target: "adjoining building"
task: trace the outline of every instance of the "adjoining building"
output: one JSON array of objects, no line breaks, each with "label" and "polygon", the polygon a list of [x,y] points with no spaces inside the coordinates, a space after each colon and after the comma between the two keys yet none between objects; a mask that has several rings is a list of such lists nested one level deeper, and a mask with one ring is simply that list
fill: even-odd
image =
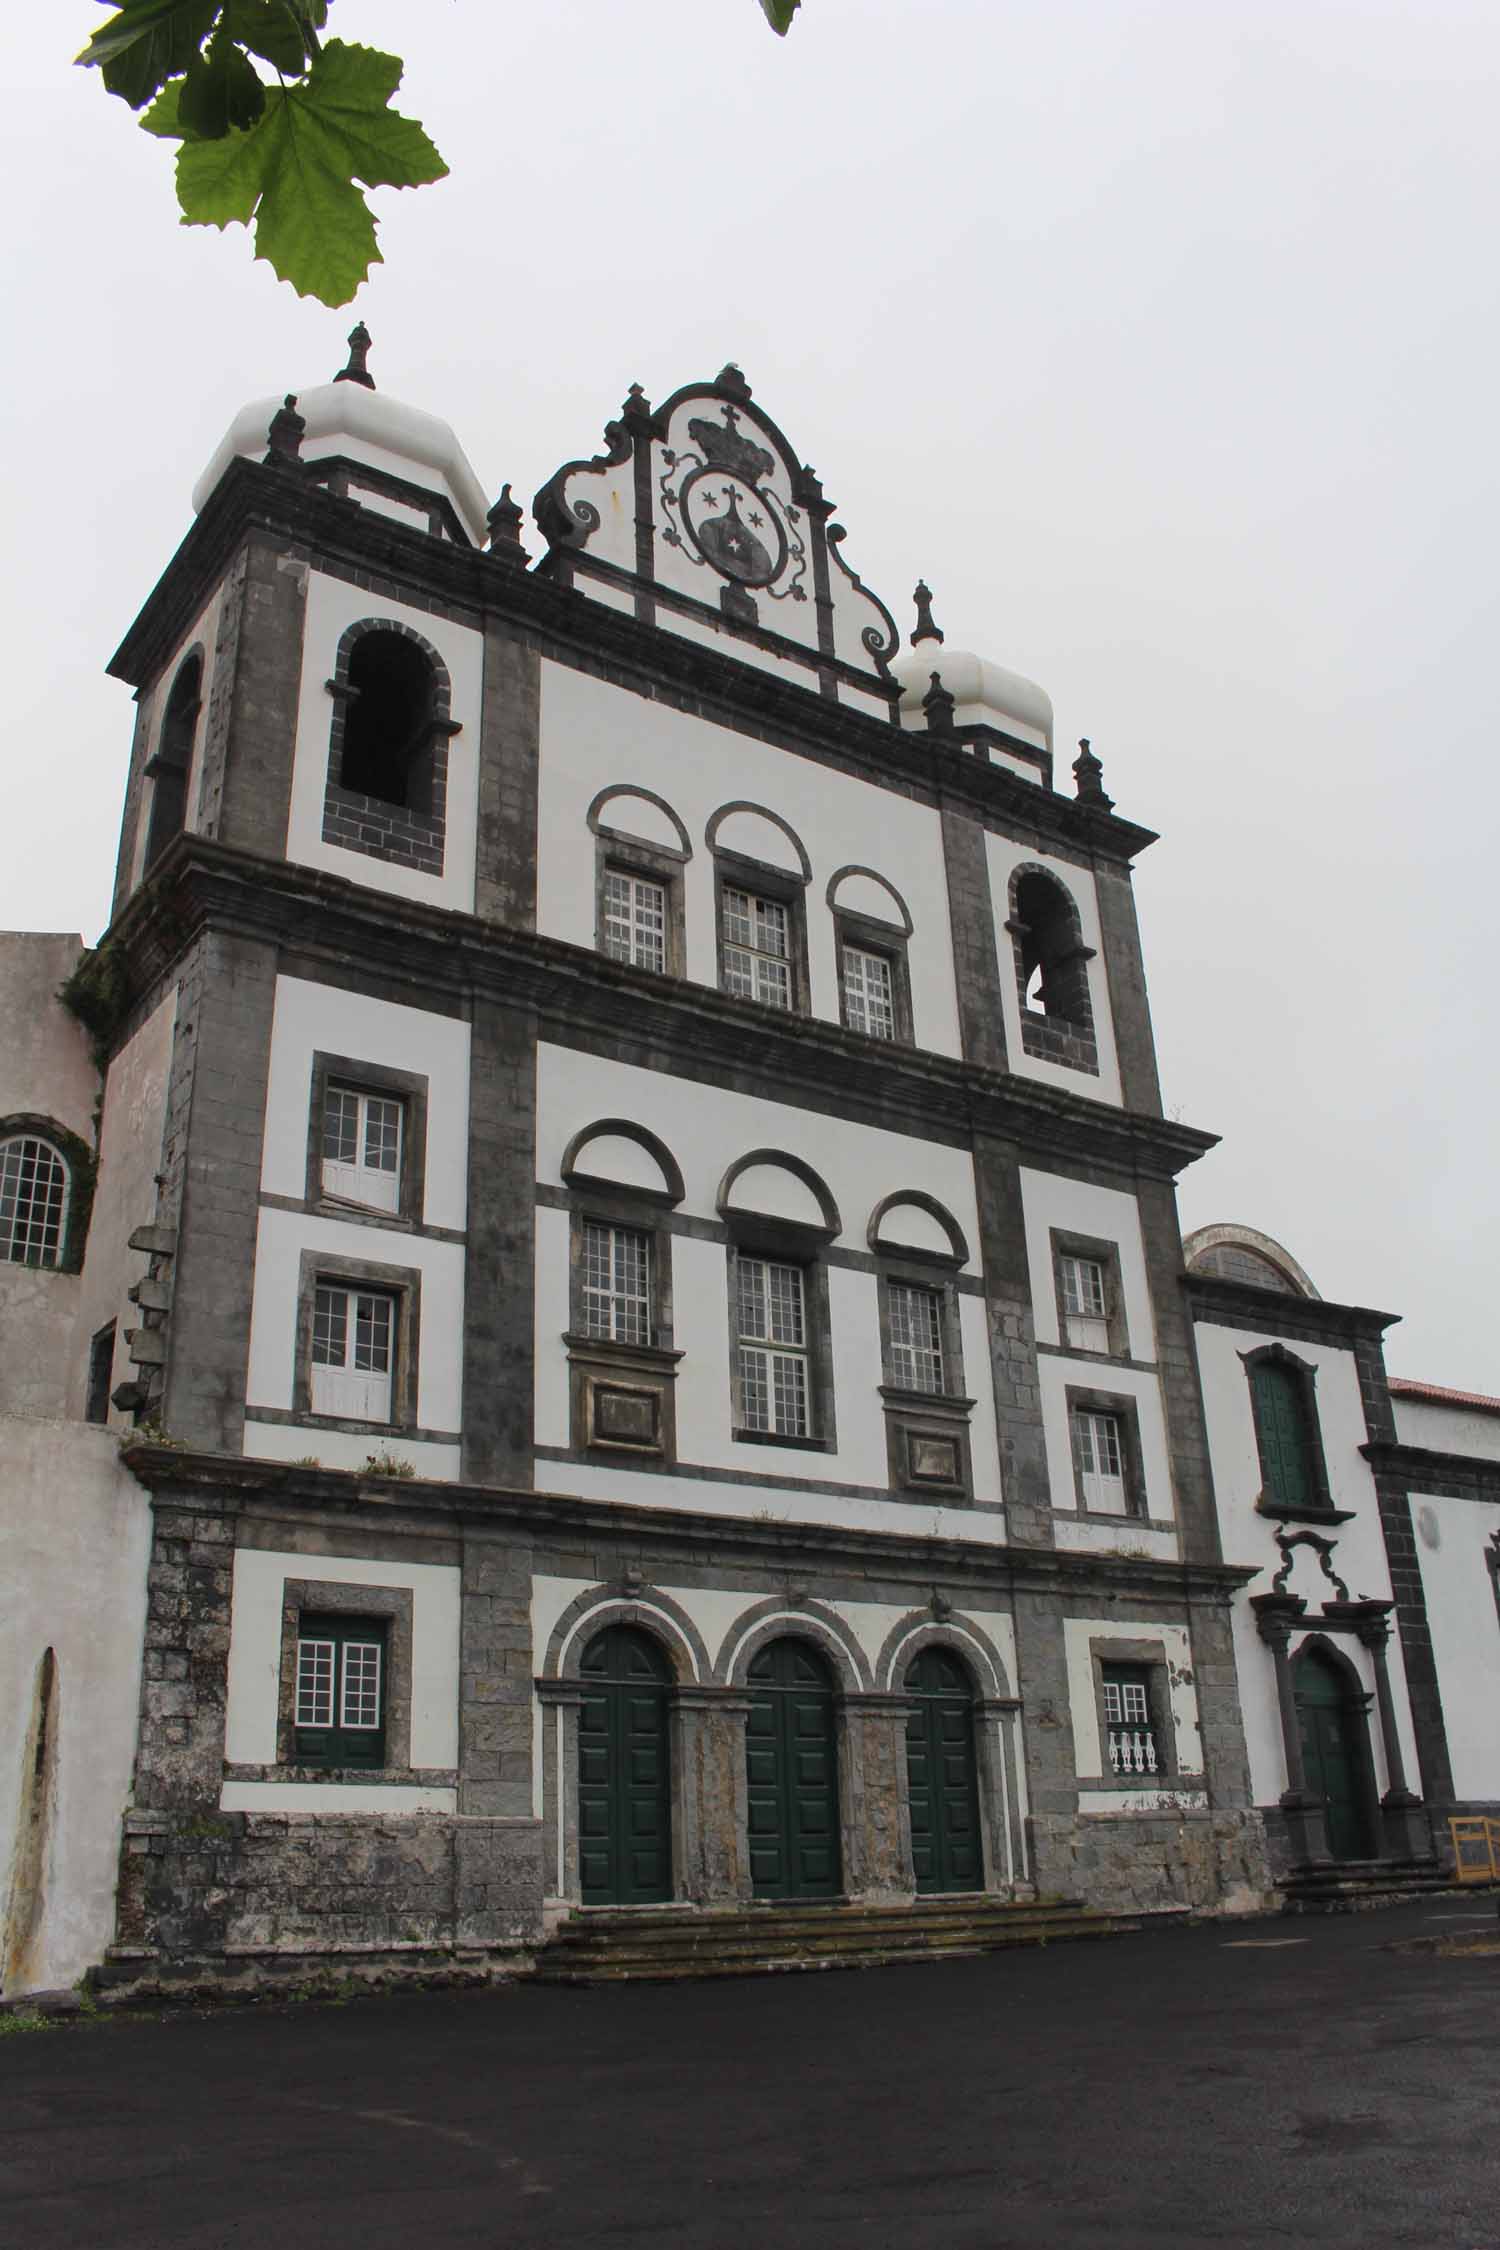
[{"label": "adjoining building", "polygon": [[[338,380],[240,413],[195,491],[197,516],[110,665],[138,697],[112,918],[96,951],[40,939],[69,1008],[6,1065],[4,1300],[32,1371],[0,1433],[79,1485],[74,1447],[122,1440],[124,1471],[101,1459],[87,1567],[59,1588],[37,1560],[47,1475],[8,1502],[24,1563],[16,1662],[62,1792],[103,1698],[132,1737],[90,1798],[119,1893],[80,1902],[24,1725],[14,1744],[32,1979],[107,1961],[122,1986],[340,1963],[486,1974],[531,1957],[560,1920],[593,1908],[1076,1900],[1098,1909],[1247,1911],[1342,1863],[1436,1870],[1451,1808],[1500,1800],[1500,1755],[1467,1708],[1500,1674],[1500,1445],[1383,1372],[1381,1315],[1324,1303],[1284,1251],[1241,1228],[1180,1240],[1173,1182],[1213,1139],[1163,1117],[1130,874],[1153,835],[1117,812],[1086,743],[1057,788],[1051,703],[1032,682],[945,643],[922,585],[910,645],[855,568],[825,491],[732,365],[654,405],[634,386],[597,455],[562,467],[534,503],[545,552],[531,565],[508,485],[493,507],[448,425],[374,389],[362,330]],[[118,1627],[109,1677],[75,1685],[66,1641],[83,1595]]]}]

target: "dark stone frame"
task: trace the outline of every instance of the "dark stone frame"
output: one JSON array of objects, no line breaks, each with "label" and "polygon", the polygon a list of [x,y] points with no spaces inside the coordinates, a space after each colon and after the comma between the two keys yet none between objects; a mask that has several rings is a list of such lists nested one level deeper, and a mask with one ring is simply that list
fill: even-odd
[{"label": "dark stone frame", "polygon": [[[1008,885],[1008,917],[1004,927],[1011,935],[1023,1050],[1029,1056],[1098,1077],[1100,1070],[1093,1003],[1087,964],[1095,958],[1095,949],[1084,944],[1079,906],[1073,894],[1051,869],[1026,861],[1013,869]],[[1019,917],[1018,894],[1022,881],[1042,880],[1056,892],[1071,929],[1072,943],[1057,965],[1071,970],[1072,997],[1077,1004],[1072,1013],[1033,1010],[1027,1003],[1028,980],[1024,946],[1031,927]]]},{"label": "dark stone frame", "polygon": [[[400,1431],[415,1439],[419,1431],[417,1407],[419,1389],[421,1272],[417,1269],[304,1249],[300,1255],[297,1308],[292,1413],[298,1424],[388,1437]],[[311,1401],[312,1346],[315,1293],[319,1282],[363,1286],[395,1299],[396,1315],[393,1325],[390,1421],[383,1423],[315,1413]],[[249,1409],[252,1419],[259,1410]]]},{"label": "dark stone frame", "polygon": [[[1138,1402],[1135,1396],[1066,1384],[1065,1397],[1076,1508],[1062,1512],[1088,1520],[1109,1523],[1137,1523],[1148,1528],[1176,1529],[1174,1518],[1151,1516],[1139,1430]],[[1089,1507],[1085,1499],[1074,1426],[1074,1413],[1078,1410],[1110,1415],[1119,1423],[1127,1509],[1121,1514]]]},{"label": "dark stone frame", "polygon": [[[570,1443],[582,1456],[618,1460],[635,1454],[653,1468],[676,1460],[675,1393],[676,1369],[684,1354],[673,1347],[671,1233],[658,1223],[669,1195],[573,1173],[569,1220],[569,1327],[563,1338],[569,1362]],[[629,1228],[646,1235],[649,1241],[651,1342],[642,1344],[588,1334],[584,1329],[583,1240],[587,1221]]]},{"label": "dark stone frame", "polygon": [[[1310,1655],[1324,1662],[1337,1675],[1343,1690],[1340,1707],[1349,1721],[1355,1777],[1367,1837],[1374,1847],[1368,1858],[1380,1859],[1386,1831],[1376,1775],[1369,1716],[1376,1697],[1366,1689],[1351,1658],[1329,1636],[1326,1620],[1319,1620],[1289,1656],[1294,1702],[1300,1718],[1301,1704],[1297,1697],[1297,1669],[1303,1658]],[[1323,1840],[1326,1855],[1331,1857],[1324,1829]],[[1320,1824],[1322,1800],[1316,1800]]]},{"label": "dark stone frame", "polygon": [[[588,825],[595,837],[595,949],[605,954],[604,878],[607,871],[614,870],[661,884],[665,894],[664,969],[658,973],[681,979],[687,976],[684,870],[693,856],[690,838],[679,817],[665,799],[644,785],[614,784],[596,794],[588,809]],[[638,798],[655,806],[675,828],[681,842],[675,847],[637,836],[602,820],[603,811],[615,798]]]},{"label": "dark stone frame", "polygon": [[113,1317],[93,1332],[90,1338],[86,1372],[84,1420],[97,1426],[107,1426],[112,1399],[114,1362],[118,1346],[118,1319]]},{"label": "dark stone frame", "polygon": [[[200,719],[204,709],[203,685],[206,666],[204,646],[200,641],[184,653],[177,667],[164,704],[156,747],[143,765],[143,774],[153,785],[146,812],[144,841],[139,878],[144,883],[175,836],[183,832],[189,821],[188,793]],[[191,668],[196,668],[195,693],[180,709],[174,708],[179,689]],[[180,798],[174,807],[163,791],[174,781],[180,786]]]},{"label": "dark stone frame", "polygon": [[[832,1336],[826,1261],[821,1255],[830,1238],[828,1229],[720,1206],[729,1239],[725,1263],[730,1348],[731,1438],[737,1443],[828,1453],[837,1452]],[[803,1273],[803,1303],[809,1395],[809,1432],[805,1437],[752,1429],[746,1426],[739,1358],[738,1259],[744,1255],[797,1265]]]},{"label": "dark stone frame", "polygon": [[[354,1783],[375,1778],[388,1783],[411,1775],[410,1742],[413,1665],[412,1650],[414,1596],[411,1589],[296,1579],[283,1581],[277,1721],[276,1779],[307,1778]],[[295,1740],[296,1651],[303,1613],[378,1620],[385,1626],[385,1655],[383,1667],[385,1758],[382,1768],[335,1768],[297,1758]]]},{"label": "dark stone frame", "polygon": [[[1103,1358],[1127,1360],[1131,1358],[1118,1240],[1088,1236],[1068,1229],[1050,1228],[1049,1233],[1050,1255],[1060,1348],[1071,1356],[1093,1359]],[[1094,1354],[1069,1342],[1061,1266],[1064,1255],[1090,1259],[1103,1267],[1106,1304],[1105,1317],[1109,1340],[1107,1354]]]},{"label": "dark stone frame", "polygon": [[[1346,1520],[1351,1511],[1335,1511],[1329,1486],[1316,1393],[1317,1369],[1279,1341],[1238,1354],[1245,1368],[1263,1487],[1255,1502],[1256,1512],[1275,1521],[1325,1523]],[[1296,1506],[1276,1498],[1271,1491],[1254,1373],[1257,1366],[1268,1363],[1283,1367],[1297,1382],[1301,1405],[1306,1463],[1315,1498],[1310,1506]]]},{"label": "dark stone frame", "polygon": [[[421,1226],[425,1204],[425,1173],[429,1081],[427,1076],[316,1050],[312,1059],[306,1186],[307,1208],[341,1219]],[[322,1145],[324,1113],[329,1084],[347,1085],[352,1091],[400,1099],[403,1108],[402,1145],[397,1211],[393,1214],[325,1193],[322,1182]]]},{"label": "dark stone frame", "polygon": [[96,1182],[97,1160],[94,1150],[77,1134],[43,1113],[15,1112],[0,1116],[0,1144],[16,1138],[34,1138],[46,1142],[62,1161],[67,1178],[64,1224],[60,1232],[57,1259],[51,1264],[22,1265],[25,1271],[78,1274],[82,1269]]},{"label": "dark stone frame", "polygon": [[[1108,1725],[1105,1708],[1104,1675],[1105,1667],[1129,1667],[1143,1670],[1147,1676],[1147,1696],[1152,1730],[1161,1766],[1157,1776],[1126,1778],[1107,1770],[1094,1786],[1100,1790],[1137,1789],[1147,1792],[1159,1784],[1174,1788],[1195,1787],[1207,1790],[1208,1772],[1184,1774],[1180,1766],[1170,1694],[1170,1668],[1164,1643],[1158,1640],[1101,1635],[1090,1635],[1090,1653],[1102,1765],[1108,1766]],[[1090,1793],[1089,1777],[1078,1776],[1080,1796]]]},{"label": "dark stone frame", "polygon": [[884,958],[890,965],[894,1030],[890,1040],[879,1039],[878,1035],[865,1032],[857,1035],[874,1039],[880,1045],[916,1046],[908,956],[908,931],[845,908],[832,907],[840,1020],[847,1030],[858,1030],[850,1024],[845,993],[843,953],[846,943]]},{"label": "dark stone frame", "polygon": [[[738,1003],[760,1006],[775,1014],[811,1015],[806,898],[810,876],[793,875],[791,871],[714,847],[715,886],[714,897],[717,981],[719,990]],[[787,908],[790,1007],[784,1010],[748,995],[729,993],[725,979],[726,952],[724,894],[726,887],[734,887]]]},{"label": "dark stone frame", "polygon": [[[441,878],[445,865],[448,741],[462,726],[451,718],[451,678],[438,650],[421,634],[398,618],[367,617],[349,625],[339,639],[333,677],[325,683],[335,707],[330,725],[321,838],[328,844]],[[411,641],[420,649],[431,667],[431,696],[425,747],[427,763],[424,812],[410,806],[397,806],[344,787],[342,776],[347,707],[357,691],[349,682],[353,655],[361,639],[383,632]]]},{"label": "dark stone frame", "polygon": [[[969,1424],[975,1401],[966,1392],[955,1259],[944,1260],[939,1253],[912,1253],[892,1245],[877,1248],[878,1267],[876,1281],[882,1376],[879,1388],[885,1415],[889,1472],[893,1491],[941,1494],[951,1505],[972,1502],[973,1482]],[[945,1382],[942,1392],[910,1389],[893,1381],[889,1286],[894,1282],[926,1290],[938,1298]],[[920,1468],[923,1446],[951,1450],[955,1473],[948,1475]]]}]

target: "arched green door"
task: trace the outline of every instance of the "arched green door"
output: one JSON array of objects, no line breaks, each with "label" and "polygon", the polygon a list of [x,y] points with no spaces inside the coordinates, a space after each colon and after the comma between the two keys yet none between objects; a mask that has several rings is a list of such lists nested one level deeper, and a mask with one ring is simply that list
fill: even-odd
[{"label": "arched green door", "polygon": [[1309,1648],[1296,1657],[1294,1675],[1305,1774],[1310,1792],[1324,1801],[1328,1845],[1334,1859],[1361,1859],[1376,1855],[1370,1823],[1366,1723],[1362,1702],[1339,1669],[1317,1650]]},{"label": "arched green door", "polygon": [[579,1667],[585,1686],[579,1716],[579,1852],[581,1900],[586,1905],[661,1902],[671,1897],[671,1852],[667,1714],[670,1671],[662,1651],[647,1633],[619,1624],[605,1629],[588,1644]]},{"label": "arched green door", "polygon": [[907,1670],[904,1686],[916,1703],[907,1723],[907,1766],[914,1869],[918,1893],[970,1892],[985,1887],[980,1831],[972,1684],[963,1664],[947,1650],[933,1646],[921,1651]]},{"label": "arched green door", "polygon": [[748,1668],[751,1702],[747,1731],[748,1822],[751,1875],[756,1897],[829,1900],[840,1895],[841,1871],[833,1679],[820,1653],[806,1641],[788,1637],[766,1645]]}]

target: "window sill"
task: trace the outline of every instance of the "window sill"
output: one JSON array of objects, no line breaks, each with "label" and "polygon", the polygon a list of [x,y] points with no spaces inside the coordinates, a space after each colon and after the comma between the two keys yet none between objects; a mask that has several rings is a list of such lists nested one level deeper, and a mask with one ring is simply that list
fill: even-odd
[{"label": "window sill", "polygon": [[563,1332],[562,1339],[571,1358],[672,1374],[686,1353],[672,1348],[604,1337],[596,1337],[570,1330]]},{"label": "window sill", "polygon": [[906,1413],[924,1413],[947,1418],[967,1420],[976,1402],[974,1398],[945,1392],[910,1389],[883,1383],[877,1387],[888,1410],[896,1409]]},{"label": "window sill", "polygon": [[763,1431],[736,1427],[731,1432],[733,1442],[783,1448],[797,1451],[831,1453],[834,1445],[829,1438],[810,1435],[788,1435],[777,1432]]},{"label": "window sill", "polygon": [[1330,1506],[1308,1505],[1301,1507],[1290,1506],[1268,1500],[1262,1495],[1255,1501],[1255,1512],[1272,1521],[1321,1526],[1337,1525],[1354,1519],[1357,1510],[1335,1510]]},{"label": "window sill", "polygon": [[387,1766],[369,1767],[325,1766],[303,1762],[269,1763],[224,1762],[223,1778],[226,1782],[373,1785],[400,1787],[457,1788],[459,1781],[458,1769],[418,1768]]}]

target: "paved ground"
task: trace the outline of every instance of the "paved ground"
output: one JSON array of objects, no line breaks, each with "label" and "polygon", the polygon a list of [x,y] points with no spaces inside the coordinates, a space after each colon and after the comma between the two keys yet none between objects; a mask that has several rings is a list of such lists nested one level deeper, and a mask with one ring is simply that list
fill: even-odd
[{"label": "paved ground", "polygon": [[0,2240],[13,2250],[540,2250],[649,2242],[653,2250],[895,2250],[1196,2250],[1196,2245],[1495,2250],[1500,2243],[1500,1953],[1459,1959],[1389,1950],[1396,1939],[1499,1931],[1494,1899],[1467,1898],[1361,1916],[1173,1931],[944,1965],[670,1988],[497,1990],[70,2024],[0,2039]]}]

